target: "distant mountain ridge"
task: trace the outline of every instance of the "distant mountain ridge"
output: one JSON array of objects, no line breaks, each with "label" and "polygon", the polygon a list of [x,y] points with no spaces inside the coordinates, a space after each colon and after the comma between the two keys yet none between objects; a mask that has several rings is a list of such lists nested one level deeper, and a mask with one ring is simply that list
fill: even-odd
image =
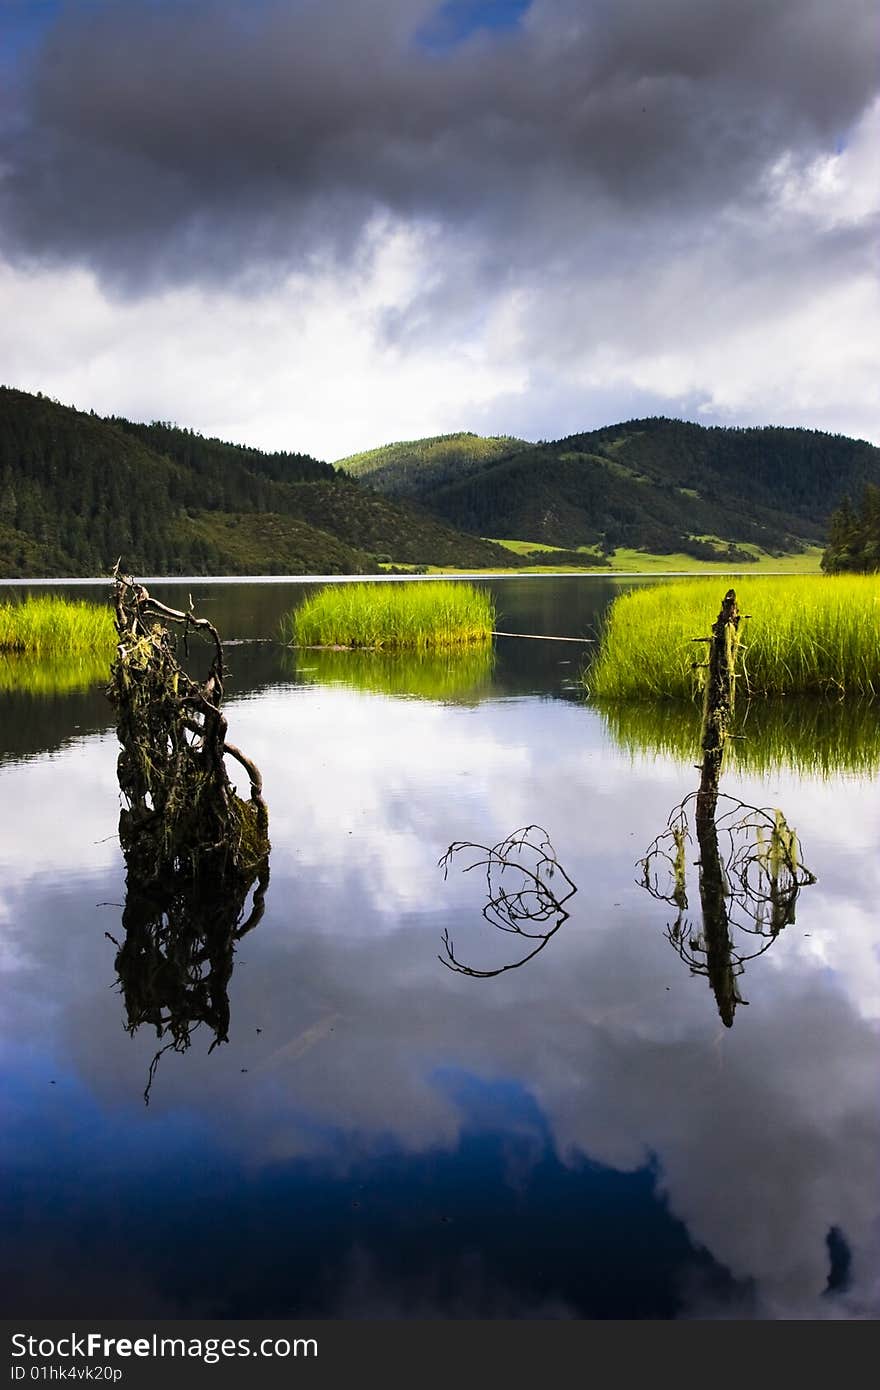
[{"label": "distant mountain ridge", "polygon": [[[548,443],[461,433],[384,446],[330,465],[299,452],[265,453],[160,422],[148,425],[79,411],[38,395],[0,387],[0,577],[75,576],[105,574],[119,557],[135,572],[174,574],[375,573],[388,564],[458,568],[515,568],[534,563],[597,565],[619,548],[745,563],[757,548],[775,556],[825,540],[829,516],[848,496],[858,500],[867,484],[880,486],[880,449],[865,441],[796,428],[732,429],[658,417],[627,422]],[[560,547],[553,556],[522,553],[543,546]],[[509,550],[484,537],[519,543]]]},{"label": "distant mountain ridge", "polygon": [[657,417],[631,421],[547,443],[526,446],[484,462],[459,479],[442,482],[427,468],[412,495],[448,524],[486,536],[528,540],[562,547],[597,546],[608,552],[619,546],[661,553],[685,549],[702,558],[746,542],[774,553],[796,550],[804,543],[823,540],[830,514],[846,494],[859,495],[867,482],[880,483],[880,449],[866,441],[793,427],[726,428]]},{"label": "distant mountain ridge", "polygon": [[20,390],[0,387],[0,577],[79,576],[106,574],[119,556],[133,572],[172,574],[372,573],[380,569],[380,557],[407,564],[482,568],[510,564],[512,557],[500,547],[458,532],[420,507],[402,504],[371,492],[326,464],[303,454],[264,452],[211,439],[166,423],[142,425],[115,417],[105,419]]}]

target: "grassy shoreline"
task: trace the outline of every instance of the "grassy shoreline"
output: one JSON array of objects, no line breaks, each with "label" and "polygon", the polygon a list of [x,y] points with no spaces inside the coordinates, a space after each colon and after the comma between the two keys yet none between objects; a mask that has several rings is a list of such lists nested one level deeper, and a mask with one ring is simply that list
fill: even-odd
[{"label": "grassy shoreline", "polygon": [[[740,685],[751,695],[821,694],[834,696],[855,695],[872,698],[880,694],[880,576],[814,577],[761,577],[736,579],[740,612],[751,615],[742,625]],[[656,585],[634,589],[617,597],[610,609],[598,654],[583,678],[590,694],[598,700],[692,699],[700,685],[704,649],[697,643],[707,636],[719,610],[723,583],[705,577],[670,586]]]},{"label": "grassy shoreline", "polygon": [[[426,570],[431,575],[471,575],[475,577],[510,577],[539,574],[579,575],[599,578],[630,577],[691,576],[703,574],[741,575],[770,574],[820,575],[822,550],[818,547],[810,547],[802,553],[773,556],[764,553],[756,556],[755,561],[738,565],[722,558],[716,561],[697,560],[684,552],[663,555],[630,550],[617,550],[609,565],[590,564],[591,556],[585,552],[583,565],[570,563],[521,565],[510,569],[495,568],[479,569],[460,567],[427,565]],[[526,542],[495,542],[522,556],[537,548]],[[393,569],[415,575],[419,566],[389,565],[382,567],[387,571]],[[539,548],[549,554],[560,548],[547,545]]]},{"label": "grassy shoreline", "polygon": [[[142,576],[145,582],[184,583],[258,580],[263,583],[283,580],[364,582],[389,579],[429,576],[463,576],[513,578],[522,575],[577,575],[601,578],[679,577],[706,574],[740,575],[769,574],[819,574],[822,549],[813,545],[800,553],[772,556],[761,552],[752,564],[733,565],[729,560],[702,561],[684,553],[662,555],[640,551],[617,550],[610,565],[590,565],[591,555],[585,551],[583,564],[544,564],[491,567],[428,565],[391,561],[382,564],[376,576],[353,573],[320,574],[315,572],[264,574],[225,573],[208,575],[154,574]],[[0,587],[12,591],[38,585],[88,586],[99,583],[109,585],[108,577],[97,575],[91,578],[35,575],[0,580]],[[520,556],[538,548],[546,554],[571,554],[556,547],[517,541],[497,542]]]}]

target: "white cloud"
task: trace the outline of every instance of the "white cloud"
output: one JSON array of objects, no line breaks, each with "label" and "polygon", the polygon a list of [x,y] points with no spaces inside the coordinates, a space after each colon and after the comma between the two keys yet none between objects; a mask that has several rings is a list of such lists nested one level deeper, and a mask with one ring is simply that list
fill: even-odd
[{"label": "white cloud", "polygon": [[[869,40],[874,19],[865,0],[847,0],[843,13],[792,2],[647,5],[640,0],[584,8],[570,0],[535,0],[515,38],[467,43],[439,60],[413,46],[420,13],[396,0],[364,7],[269,7],[257,19],[233,0],[179,18],[148,4],[109,8],[98,25],[73,10],[45,32],[0,137],[0,232],[10,260],[0,266],[0,351],[5,381],[105,413],[169,419],[236,440],[334,457],[394,439],[472,427],[550,438],[638,413],[688,414],[719,422],[802,424],[880,439],[880,408],[874,359],[880,319],[876,259],[880,112]],[[121,54],[143,62],[143,82],[118,81]]]},{"label": "white cloud", "polygon": [[389,310],[403,311],[430,279],[433,240],[430,233],[382,222],[373,229],[371,251],[345,272],[318,267],[310,274],[291,274],[278,286],[256,288],[249,296],[196,287],[168,289],[138,301],[112,298],[89,271],[79,270],[24,270],[0,266],[0,297],[6,310],[0,322],[0,351],[6,384],[44,393],[78,407],[140,419],[168,419],[205,433],[266,448],[284,448],[332,459],[397,437],[417,437],[467,425],[470,411],[525,382],[525,369],[515,362],[494,363],[486,334],[417,346],[397,347],[379,327]]},{"label": "white cloud", "polygon": [[378,443],[471,427],[545,438],[611,421],[621,412],[686,414],[719,422],[800,424],[880,440],[880,391],[876,370],[880,281],[868,250],[880,183],[871,174],[879,141],[880,104],[872,106],[841,152],[800,164],[790,154],[773,167],[755,207],[717,210],[699,232],[655,224],[656,239],[630,226],[609,241],[607,213],[562,255],[487,278],[483,251],[452,230],[385,217],[374,219],[362,252],[345,267],[318,262],[275,285],[256,280],[250,288],[171,287],[139,299],[115,297],[87,270],[0,268],[0,350],[7,384],[44,392],[85,409],[175,421],[229,439],[335,458]]}]

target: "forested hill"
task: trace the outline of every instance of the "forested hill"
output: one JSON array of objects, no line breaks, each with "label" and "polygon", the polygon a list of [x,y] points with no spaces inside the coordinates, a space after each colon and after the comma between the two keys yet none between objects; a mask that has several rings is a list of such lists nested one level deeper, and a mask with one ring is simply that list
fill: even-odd
[{"label": "forested hill", "polygon": [[105,422],[140,440],[153,452],[170,457],[206,480],[215,494],[242,477],[242,470],[252,479],[253,475],[286,482],[325,480],[336,477],[333,466],[304,454],[287,452],[267,453],[254,448],[229,443],[163,422],[147,424],[132,422],[120,417],[108,417]]},{"label": "forested hill", "polygon": [[367,483],[372,488],[388,496],[400,498],[419,498],[427,492],[468,477],[494,461],[530,447],[526,442],[512,437],[484,437],[468,431],[390,444],[338,460],[334,466]]},{"label": "forested hill", "polygon": [[481,538],[488,536],[573,549],[592,546],[608,554],[618,547],[744,560],[750,557],[736,546],[748,543],[776,554],[826,539],[829,516],[847,495],[857,501],[867,484],[880,485],[880,449],[862,441],[800,429],[723,429],[661,418],[634,421],[545,444],[459,434],[393,446],[348,461],[365,481],[304,454],[260,452],[165,424],[141,425],[117,418],[103,419],[18,390],[0,387],[0,578],[105,574],[119,558],[137,573],[370,573],[384,563],[501,569],[530,562]]},{"label": "forested hill", "polygon": [[830,518],[828,543],[821,562],[823,570],[830,573],[847,572],[875,573],[880,571],[880,486],[868,483],[865,487],[856,507],[848,496]]},{"label": "forested hill", "polygon": [[638,420],[528,448],[490,462],[466,479],[433,487],[429,481],[418,493],[421,502],[455,526],[493,537],[521,538],[568,547],[599,543],[606,551],[622,546],[662,552],[683,549],[682,542],[708,536],[731,542],[751,542],[771,551],[796,549],[800,540],[822,541],[830,514],[846,494],[859,495],[866,482],[880,482],[880,449],[866,442],[810,430],[772,427],[740,429],[709,427],[660,417]]},{"label": "forested hill", "polygon": [[379,555],[403,563],[483,567],[512,563],[509,553],[471,536],[463,536],[422,510],[373,494],[328,465],[301,454],[267,454],[214,440],[168,425],[138,425],[118,419],[103,419],[21,391],[0,387],[0,577],[79,576],[106,574],[118,557],[135,573],[375,573]]}]

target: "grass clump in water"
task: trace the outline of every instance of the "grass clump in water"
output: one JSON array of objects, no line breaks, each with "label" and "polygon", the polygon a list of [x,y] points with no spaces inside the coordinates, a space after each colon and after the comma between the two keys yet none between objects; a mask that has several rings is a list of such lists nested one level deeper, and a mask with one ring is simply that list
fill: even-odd
[{"label": "grass clump in water", "polygon": [[[880,696],[880,576],[734,578],[740,611],[751,616],[742,625],[737,689],[752,695],[818,694]],[[703,671],[693,667],[704,660],[706,648],[692,639],[708,636],[719,609],[724,581],[714,578],[669,583],[631,590],[617,598],[610,609],[598,654],[584,677],[591,695],[600,700],[694,699],[701,687]]]},{"label": "grass clump in water", "polygon": [[487,592],[465,582],[418,582],[410,583],[394,582],[332,585],[321,590],[288,615],[284,624],[286,637],[300,647],[408,648],[410,649],[449,648],[489,642],[495,623],[494,603]]},{"label": "grass clump in water", "polygon": [[105,655],[109,663],[117,641],[110,607],[82,601],[71,601],[57,595],[27,597],[24,601],[0,604],[0,654],[27,654],[33,657],[80,657],[97,654]]}]

